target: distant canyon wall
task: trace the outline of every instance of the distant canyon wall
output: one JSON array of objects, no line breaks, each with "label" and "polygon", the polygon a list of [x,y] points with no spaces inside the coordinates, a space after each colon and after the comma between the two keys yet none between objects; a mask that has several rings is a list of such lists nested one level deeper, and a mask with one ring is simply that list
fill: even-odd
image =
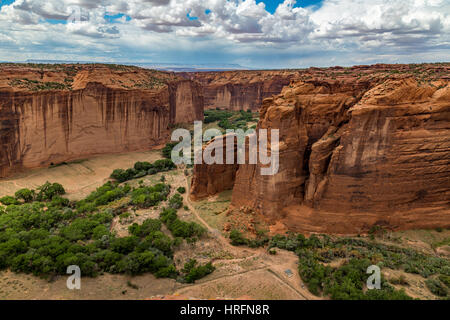
[{"label": "distant canyon wall", "polygon": [[183,76],[196,81],[200,83],[203,90],[205,109],[213,109],[217,108],[235,111],[244,110],[258,111],[264,98],[280,93],[284,86],[288,85],[293,78],[298,74],[294,71],[287,71],[279,70],[277,71],[241,71],[209,72],[184,73]]}]

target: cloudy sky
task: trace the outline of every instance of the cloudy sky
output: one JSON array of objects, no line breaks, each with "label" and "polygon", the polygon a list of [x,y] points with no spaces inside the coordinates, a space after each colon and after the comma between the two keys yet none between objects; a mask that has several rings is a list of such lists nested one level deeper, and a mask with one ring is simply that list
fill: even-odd
[{"label": "cloudy sky", "polygon": [[44,59],[110,62],[140,62],[197,64],[202,63],[234,63],[253,68],[294,68],[320,66],[367,64],[383,62],[396,63],[450,61],[450,0],[212,0],[0,0],[0,61],[23,61],[29,59]]}]

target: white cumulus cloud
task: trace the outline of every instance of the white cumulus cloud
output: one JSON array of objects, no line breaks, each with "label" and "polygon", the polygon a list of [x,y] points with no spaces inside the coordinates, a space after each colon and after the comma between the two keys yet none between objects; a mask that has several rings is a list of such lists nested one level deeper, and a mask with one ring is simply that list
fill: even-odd
[{"label": "white cumulus cloud", "polygon": [[242,61],[251,66],[275,66],[298,67],[312,64],[321,65],[333,63],[352,64],[362,61],[373,62],[407,62],[423,60],[448,60],[450,47],[450,1],[446,0],[323,0],[320,7],[298,7],[295,0],[284,0],[273,14],[267,11],[263,2],[253,0],[102,0],[98,1],[82,0],[17,0],[11,4],[0,7],[0,60],[35,58],[116,60],[120,61],[182,59],[197,63],[196,59],[217,59],[232,63]]}]

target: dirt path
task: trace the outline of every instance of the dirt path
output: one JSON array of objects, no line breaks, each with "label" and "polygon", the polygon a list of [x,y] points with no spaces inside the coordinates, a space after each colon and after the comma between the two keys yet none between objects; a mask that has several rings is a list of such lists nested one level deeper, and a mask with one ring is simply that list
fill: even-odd
[{"label": "dirt path", "polygon": [[[297,299],[318,299],[308,291],[303,284],[298,274],[297,270],[298,257],[288,252],[277,251],[284,257],[275,258],[274,256],[269,255],[265,249],[261,248],[254,249],[245,247],[246,249],[231,245],[229,239],[224,237],[220,231],[211,227],[200,215],[191,201],[188,196],[190,187],[187,177],[185,177],[186,193],[184,199],[191,212],[193,213],[197,220],[203,224],[214,238],[221,243],[221,245],[234,255],[241,256],[244,252],[249,252],[252,254],[244,258],[228,260],[227,263],[235,263],[244,260],[248,260],[257,258],[263,262],[264,266],[259,268],[248,270],[237,274],[227,275],[209,281],[210,283],[214,283],[226,278],[236,278],[236,276],[261,270],[269,271],[279,283],[293,291],[298,295]],[[192,286],[189,291],[193,290],[197,287],[203,287],[209,282],[207,281],[200,284]],[[292,270],[293,275],[290,277],[284,276],[286,270]]]},{"label": "dirt path", "polygon": [[[193,213],[197,220],[201,222],[207,229],[211,235],[219,241],[224,247],[231,251],[235,252],[239,251],[240,252],[243,250],[238,250],[237,247],[231,245],[228,239],[224,237],[220,231],[211,227],[200,215],[193,204],[189,198],[190,185],[188,180],[186,176],[185,183],[187,192],[184,195],[184,199],[191,212]],[[248,251],[252,251],[255,255],[258,254],[259,250],[255,249],[248,248],[247,252]]]}]

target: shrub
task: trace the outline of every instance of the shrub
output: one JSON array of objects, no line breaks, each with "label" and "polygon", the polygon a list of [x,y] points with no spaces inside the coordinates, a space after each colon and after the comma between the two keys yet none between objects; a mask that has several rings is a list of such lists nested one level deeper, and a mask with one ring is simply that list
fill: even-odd
[{"label": "shrub", "polygon": [[115,169],[112,173],[110,177],[113,179],[117,180],[119,182],[123,182],[129,180],[130,178],[125,170],[121,169]]},{"label": "shrub", "polygon": [[172,208],[164,208],[161,212],[160,214],[160,218],[162,222],[166,224],[170,224],[177,219],[177,217],[176,210]]},{"label": "shrub", "polygon": [[87,197],[83,200],[79,201],[76,206],[79,212],[85,211],[87,212],[91,212],[95,210],[95,207],[99,206],[106,205],[111,202],[121,198],[125,196],[132,188],[126,184],[122,187],[120,187],[115,183],[108,182],[98,188]]},{"label": "shrub", "polygon": [[65,190],[62,185],[58,183],[54,183],[46,182],[45,184],[37,188],[38,192],[36,198],[39,202],[40,201],[52,200],[53,197],[57,195],[63,195],[65,194]]},{"label": "shrub", "polygon": [[154,192],[149,194],[145,194],[133,195],[131,203],[141,208],[148,208],[157,205],[164,197],[158,192]]},{"label": "shrub", "polygon": [[160,219],[165,223],[167,227],[171,232],[174,237],[189,238],[202,236],[206,231],[203,227],[198,224],[194,222],[185,222],[178,219],[175,208],[164,208],[160,214]]},{"label": "shrub", "polygon": [[172,208],[176,209],[180,209],[183,205],[183,199],[181,195],[177,193],[169,199],[169,206]]},{"label": "shrub", "polygon": [[97,225],[92,231],[92,237],[95,239],[100,239],[104,236],[109,234],[109,231],[107,227],[103,225]]},{"label": "shrub", "polygon": [[156,272],[153,274],[158,278],[175,278],[178,274],[178,273],[174,265],[172,263],[171,265],[161,268]]},{"label": "shrub", "polygon": [[29,189],[26,188],[18,190],[15,194],[15,198],[18,200],[22,200],[25,202],[29,202],[33,201],[34,197],[34,191],[33,191]]},{"label": "shrub", "polygon": [[204,265],[200,266],[197,267],[197,262],[195,259],[191,259],[187,262],[186,262],[182,271],[185,275],[184,278],[187,283],[193,283],[197,280],[200,279],[213,272],[215,269],[211,262],[208,263]]},{"label": "shrub", "polygon": [[132,191],[132,198],[131,202],[132,204],[142,208],[146,208],[157,205],[161,201],[166,199],[167,195],[170,191],[170,187],[164,184],[158,184],[152,187],[146,187],[142,186]]},{"label": "shrub", "polygon": [[265,246],[269,240],[270,239],[263,237],[265,238],[255,239],[247,239],[247,245],[252,248],[256,248]]},{"label": "shrub", "polygon": [[205,115],[204,119],[204,123],[206,124],[227,119],[230,119],[228,118],[232,117],[233,113],[225,110],[216,109],[218,110],[205,110],[204,115]]},{"label": "shrub", "polygon": [[58,207],[66,207],[68,206],[70,202],[69,199],[61,197],[62,196],[57,195],[53,197],[50,203],[51,206]]},{"label": "shrub", "polygon": [[15,205],[19,204],[19,203],[16,198],[15,198],[11,196],[5,196],[1,198],[0,197],[0,202],[4,205],[8,206],[11,205]]},{"label": "shrub", "polygon": [[176,167],[172,160],[168,159],[159,159],[161,160],[156,160],[153,164],[153,165],[159,172],[163,171],[167,171],[172,169]]},{"label": "shrub", "polygon": [[61,236],[71,241],[83,240],[91,237],[95,228],[100,224],[96,221],[93,221],[89,219],[77,218],[69,225],[62,228],[60,232]]},{"label": "shrub", "polygon": [[151,163],[147,162],[136,162],[134,165],[134,169],[137,171],[147,171],[152,168],[153,168],[153,165]]},{"label": "shrub", "polygon": [[76,205],[77,211],[80,213],[85,213],[92,212],[96,210],[96,208],[95,204],[90,202],[86,202],[86,200],[82,200],[76,203]]},{"label": "shrub", "polygon": [[196,223],[194,222],[185,222],[178,219],[177,219],[167,227],[169,228],[169,229],[173,235],[173,236],[178,237],[187,238],[198,237],[204,234],[205,233],[205,229]]},{"label": "shrub", "polygon": [[137,245],[139,241],[139,239],[135,236],[130,236],[128,237],[118,238],[114,238],[111,243],[111,250],[115,252],[123,254],[127,254],[133,251]]},{"label": "shrub", "polygon": [[156,219],[146,219],[140,226],[136,223],[132,224],[128,229],[130,234],[141,238],[147,236],[156,231],[160,231],[161,227],[162,224],[160,220]]},{"label": "shrub", "polygon": [[155,248],[161,251],[164,255],[169,256],[173,256],[172,246],[174,243],[171,238],[160,231],[154,231],[147,235],[138,246],[137,251],[145,251],[150,249]]},{"label": "shrub", "polygon": [[184,187],[181,187],[177,188],[177,190],[180,194],[184,194],[186,192],[186,188]]}]

